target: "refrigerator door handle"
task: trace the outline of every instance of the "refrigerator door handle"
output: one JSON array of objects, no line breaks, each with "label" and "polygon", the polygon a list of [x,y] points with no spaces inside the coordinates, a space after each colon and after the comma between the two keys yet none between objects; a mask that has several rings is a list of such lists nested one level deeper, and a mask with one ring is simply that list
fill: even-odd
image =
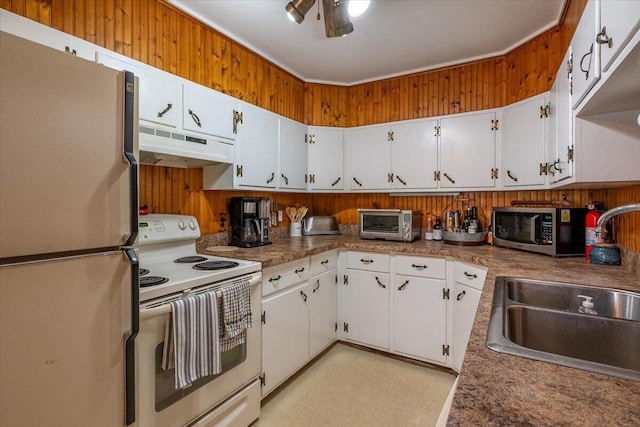
[{"label": "refrigerator door handle", "polygon": [[137,238],[138,230],[138,163],[135,154],[135,140],[134,129],[136,120],[135,113],[136,91],[135,78],[134,74],[128,71],[124,71],[124,148],[123,153],[127,162],[129,163],[130,179],[130,232],[129,236],[123,246],[132,246]]},{"label": "refrigerator door handle", "polygon": [[125,342],[125,403],[126,401],[125,413],[126,425],[130,425],[135,422],[136,414],[136,398],[135,394],[136,390],[135,383],[136,378],[135,369],[136,360],[135,355],[135,340],[139,330],[139,261],[135,249],[131,248],[126,248],[124,253],[131,264],[131,331]]}]

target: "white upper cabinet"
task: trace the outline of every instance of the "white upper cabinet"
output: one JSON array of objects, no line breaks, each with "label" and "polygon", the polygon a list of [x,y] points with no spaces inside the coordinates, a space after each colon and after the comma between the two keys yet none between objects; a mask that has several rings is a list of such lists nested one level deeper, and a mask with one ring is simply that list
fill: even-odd
[{"label": "white upper cabinet", "polygon": [[494,188],[497,177],[497,170],[495,166],[495,141],[496,133],[499,128],[495,111],[483,111],[475,113],[466,114],[453,117],[444,117],[440,119],[440,166],[438,174],[440,188]]},{"label": "white upper cabinet", "polygon": [[545,93],[508,106],[503,109],[502,132],[502,171],[501,178],[504,187],[527,187],[544,186],[546,165],[545,148],[547,144],[549,107],[549,94]]},{"label": "white upper cabinet", "polygon": [[191,82],[185,81],[183,84],[183,112],[182,116],[184,129],[189,131],[201,133],[230,140],[236,139],[237,128],[239,120],[238,116],[239,102],[237,99],[211,89]]},{"label": "white upper cabinet", "polygon": [[597,5],[597,1],[592,0],[587,3],[582,16],[571,41],[571,45],[573,54],[572,101],[574,110],[584,98],[588,92],[596,83],[600,77],[600,46],[596,41],[596,33],[600,27],[599,22],[599,15]]},{"label": "white upper cabinet", "polygon": [[392,190],[411,190],[432,189],[437,187],[437,182],[433,178],[433,173],[437,170],[438,162],[437,120],[422,120],[393,124],[391,145],[392,149]]},{"label": "white upper cabinet", "polygon": [[377,125],[354,128],[349,131],[349,146],[350,186],[352,190],[389,190],[391,186],[391,131],[388,125]]},{"label": "white upper cabinet", "polygon": [[344,190],[344,132],[341,128],[318,127],[309,127],[307,136],[308,146],[308,190]]},{"label": "white upper cabinet", "polygon": [[279,119],[278,115],[245,102],[242,109],[242,123],[239,128],[239,137],[236,143],[235,160],[235,181],[238,187],[246,186],[251,187],[274,188],[278,182],[276,176],[278,157],[278,143]]},{"label": "white upper cabinet", "polygon": [[120,58],[118,54],[99,51],[96,56],[97,62],[114,69],[131,71],[138,77],[139,85],[139,119],[154,124],[163,125],[175,129],[181,127],[182,81],[176,77],[164,72],[127,58]]},{"label": "white upper cabinet", "polygon": [[602,71],[606,72],[625,46],[640,27],[640,1],[636,0],[600,0],[600,28],[596,38],[597,43],[600,44]]},{"label": "white upper cabinet", "polygon": [[305,181],[305,177],[307,173],[307,146],[305,139],[307,127],[301,123],[282,117],[280,117],[280,144],[279,149],[280,169],[278,177],[279,182],[278,187],[283,190],[305,190],[307,185]]},{"label": "white upper cabinet", "polygon": [[549,184],[556,184],[573,176],[573,152],[574,148],[573,135],[573,117],[571,87],[571,58],[572,54],[570,46],[559,69],[549,96],[550,100],[549,113],[549,136],[546,156],[547,160],[546,169]]}]

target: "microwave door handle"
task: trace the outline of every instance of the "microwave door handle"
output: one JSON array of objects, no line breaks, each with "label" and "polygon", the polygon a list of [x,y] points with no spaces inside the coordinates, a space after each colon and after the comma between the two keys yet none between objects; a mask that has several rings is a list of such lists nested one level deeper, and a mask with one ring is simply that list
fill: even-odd
[{"label": "microwave door handle", "polygon": [[539,243],[537,237],[537,233],[540,215],[535,215],[530,218],[530,236],[529,241],[533,243]]}]

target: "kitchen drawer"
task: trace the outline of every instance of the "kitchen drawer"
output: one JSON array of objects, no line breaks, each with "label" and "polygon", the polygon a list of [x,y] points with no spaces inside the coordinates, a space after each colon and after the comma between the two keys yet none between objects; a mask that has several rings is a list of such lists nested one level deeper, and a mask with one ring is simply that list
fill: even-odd
[{"label": "kitchen drawer", "polygon": [[440,258],[423,257],[402,255],[397,255],[395,259],[396,274],[408,275],[420,277],[440,279],[446,279],[446,259]]},{"label": "kitchen drawer", "polygon": [[454,268],[454,278],[455,282],[469,286],[478,290],[482,290],[487,273],[487,269],[488,268],[471,264],[455,261]]},{"label": "kitchen drawer", "polygon": [[332,250],[311,256],[310,261],[310,276],[315,276],[336,268],[337,266],[337,250]]},{"label": "kitchen drawer", "polygon": [[309,276],[309,257],[305,257],[300,259],[276,266],[270,267],[263,270],[262,296],[266,296],[282,290],[299,283],[308,280]]},{"label": "kitchen drawer", "polygon": [[390,257],[389,254],[381,253],[363,252],[349,251],[347,254],[347,268],[364,270],[368,271],[385,272],[389,272]]}]

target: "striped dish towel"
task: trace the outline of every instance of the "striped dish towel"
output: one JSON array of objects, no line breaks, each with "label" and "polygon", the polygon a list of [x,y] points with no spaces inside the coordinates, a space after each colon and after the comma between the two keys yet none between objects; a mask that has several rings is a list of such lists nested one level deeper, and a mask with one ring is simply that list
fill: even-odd
[{"label": "striped dish towel", "polygon": [[230,350],[239,345],[244,343],[246,338],[246,329],[252,327],[251,294],[250,282],[245,280],[240,282],[221,288],[222,298],[221,333],[221,352]]},{"label": "striped dish towel", "polygon": [[170,302],[172,309],[173,339],[176,389],[183,389],[199,378],[221,373],[220,339],[218,302],[215,291],[211,291]]}]

